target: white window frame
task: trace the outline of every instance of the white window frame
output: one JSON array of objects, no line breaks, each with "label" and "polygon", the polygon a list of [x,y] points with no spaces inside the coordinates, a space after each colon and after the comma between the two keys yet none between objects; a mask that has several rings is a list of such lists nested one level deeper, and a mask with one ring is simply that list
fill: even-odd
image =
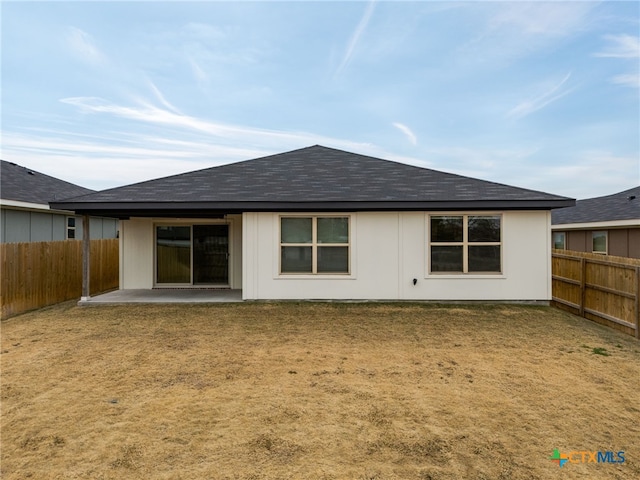
[{"label": "white window frame", "polygon": [[[427,255],[428,263],[427,267],[428,275],[441,276],[452,276],[456,277],[465,276],[504,276],[504,214],[496,212],[474,212],[470,213],[452,212],[439,212],[427,215]],[[477,271],[469,272],[468,267],[468,252],[469,246],[500,246],[500,271]],[[460,242],[431,242],[431,217],[463,217],[463,240]],[[500,242],[469,242],[468,237],[468,223],[469,217],[499,217],[500,221]],[[432,271],[432,246],[463,246],[463,271],[459,272],[455,271]]]},{"label": "white window frame", "polygon": [[[552,244],[554,249],[566,250],[567,248],[567,244],[566,242],[567,236],[566,232],[562,231],[553,231],[552,234]],[[562,237],[562,247],[558,248],[556,245],[555,236],[557,235],[561,235]]]},{"label": "white window frame", "polygon": [[[277,229],[278,243],[277,241],[278,276],[282,278],[301,277],[323,278],[340,277],[352,277],[353,273],[352,260],[353,228],[352,215],[338,212],[331,214],[282,214],[277,217]],[[318,243],[317,238],[317,220],[320,218],[346,218],[348,223],[348,243]],[[282,247],[312,247],[312,272],[282,272]],[[348,251],[347,272],[317,272],[318,247],[347,247]],[[288,218],[310,218],[312,221],[312,234],[311,243],[283,243],[281,238],[282,232],[282,220]]]},{"label": "white window frame", "polygon": [[[608,231],[606,230],[599,230],[597,231],[592,231],[591,234],[591,252],[596,254],[607,255],[608,253]],[[594,250],[594,238],[596,234],[604,234],[605,242],[605,247],[604,251],[598,251]]]},{"label": "white window frame", "polygon": [[[69,240],[78,240],[77,235],[77,223],[78,219],[76,217],[72,216],[67,216],[66,219],[66,239]],[[72,226],[69,225],[69,220],[70,220],[73,219],[74,221],[74,225]],[[70,231],[73,231],[74,234],[72,238],[69,235]]]}]

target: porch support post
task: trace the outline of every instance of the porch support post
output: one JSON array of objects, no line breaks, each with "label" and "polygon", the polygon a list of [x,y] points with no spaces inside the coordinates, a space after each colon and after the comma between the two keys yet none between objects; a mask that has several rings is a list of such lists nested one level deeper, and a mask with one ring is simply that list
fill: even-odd
[{"label": "porch support post", "polygon": [[90,297],[90,244],[90,216],[85,214],[82,221],[83,229],[83,237],[82,241],[83,245],[82,268],[82,294],[81,301],[87,301]]}]

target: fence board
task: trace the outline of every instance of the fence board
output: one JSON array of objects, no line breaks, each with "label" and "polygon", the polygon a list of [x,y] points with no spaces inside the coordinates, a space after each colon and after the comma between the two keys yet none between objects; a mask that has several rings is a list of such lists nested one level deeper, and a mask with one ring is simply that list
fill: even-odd
[{"label": "fence board", "polygon": [[[1,317],[5,318],[26,311],[80,297],[82,282],[82,243],[76,240],[66,241],[0,244],[0,262],[2,278],[0,291],[2,308]],[[91,292],[95,294],[118,287],[119,278],[118,239],[113,239],[91,240]]]},{"label": "fence board", "polygon": [[556,304],[597,322],[607,325],[640,338],[640,260],[623,257],[614,257],[582,252],[569,252],[562,250],[552,250],[552,284],[553,300]]}]

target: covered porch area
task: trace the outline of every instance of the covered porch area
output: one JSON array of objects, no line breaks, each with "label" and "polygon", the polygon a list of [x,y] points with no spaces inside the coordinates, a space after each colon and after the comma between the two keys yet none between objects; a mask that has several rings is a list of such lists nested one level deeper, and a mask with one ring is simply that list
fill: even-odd
[{"label": "covered porch area", "polygon": [[187,303],[229,303],[242,302],[242,289],[190,289],[186,288],[166,289],[139,289],[117,290],[87,298],[82,298],[78,304],[83,306],[129,304],[133,303],[140,304],[150,303],[154,304]]},{"label": "covered porch area", "polygon": [[88,215],[82,215],[86,225],[83,250],[83,285],[82,296],[78,304],[83,306],[92,305],[147,303],[221,303],[242,301],[242,214],[210,214],[206,217],[170,217],[166,216],[120,217],[119,228],[119,290],[94,295],[90,295],[91,261],[90,257]]}]

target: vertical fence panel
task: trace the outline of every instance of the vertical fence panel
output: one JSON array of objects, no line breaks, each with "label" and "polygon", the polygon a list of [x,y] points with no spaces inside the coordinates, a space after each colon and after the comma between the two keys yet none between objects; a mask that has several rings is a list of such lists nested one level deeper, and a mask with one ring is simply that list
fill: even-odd
[{"label": "vertical fence panel", "polygon": [[571,252],[555,249],[552,254],[552,282],[553,300],[556,305],[566,308],[584,317],[640,338],[640,260],[623,257],[613,257],[581,252]]},{"label": "vertical fence panel", "polygon": [[[82,288],[82,242],[71,240],[67,241],[0,244],[0,266],[1,270],[0,301],[2,305],[2,318],[45,306],[80,297]],[[119,277],[118,240],[114,239],[91,240],[91,277],[92,295],[118,287]]]}]

